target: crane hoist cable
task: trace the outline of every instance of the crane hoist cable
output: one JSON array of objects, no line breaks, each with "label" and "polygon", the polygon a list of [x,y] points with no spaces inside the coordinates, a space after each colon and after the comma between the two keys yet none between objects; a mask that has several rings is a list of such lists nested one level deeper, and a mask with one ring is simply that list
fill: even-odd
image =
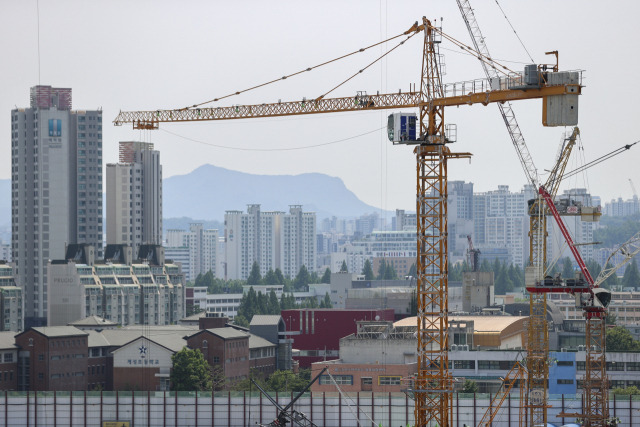
[{"label": "crane hoist cable", "polygon": [[513,26],[498,1],[499,0],[495,0],[495,1],[497,5],[504,17],[507,22],[511,28],[525,51],[529,57],[531,61],[531,63],[535,63],[531,55]]},{"label": "crane hoist cable", "polygon": [[444,38],[448,40],[452,43],[476,58],[482,62],[486,63],[489,66],[495,70],[505,75],[512,74],[516,74],[516,72],[514,71],[490,57],[485,55],[471,47],[463,43],[451,36],[445,33],[439,28],[432,26],[432,29],[438,33]]},{"label": "crane hoist cable", "polygon": [[196,108],[206,104],[214,102],[260,88],[295,76],[303,73],[312,71],[312,70],[362,52],[393,40],[411,32],[415,35],[414,29],[417,23],[411,29],[402,33],[366,47],[357,50],[343,55],[339,57],[332,59],[311,67],[283,76],[279,78],[268,81],[243,90],[237,91],[224,96],[219,97],[183,108],[184,109]]},{"label": "crane hoist cable", "polygon": [[585,170],[602,162],[618,155],[628,150],[635,145],[640,142],[640,141],[636,141],[630,144],[627,144],[586,164],[578,168],[564,174],[564,179],[572,176],[582,172]]}]

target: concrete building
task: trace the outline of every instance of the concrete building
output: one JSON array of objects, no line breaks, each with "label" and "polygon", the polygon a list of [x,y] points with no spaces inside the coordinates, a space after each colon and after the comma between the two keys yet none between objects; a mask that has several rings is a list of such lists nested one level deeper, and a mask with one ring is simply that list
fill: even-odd
[{"label": "concrete building", "polygon": [[45,325],[48,314],[47,263],[49,259],[60,259],[64,257],[66,245],[83,243],[92,245],[101,257],[103,240],[102,220],[103,216],[102,195],[102,111],[72,111],[72,92],[70,88],[54,88],[50,86],[36,86],[31,88],[31,102],[29,108],[17,108],[11,111],[12,183],[12,257],[15,262],[19,285],[24,291],[25,311],[25,327]]},{"label": "concrete building", "polygon": [[107,244],[124,244],[133,248],[133,253],[137,255],[140,244],[151,244],[158,245],[162,243],[162,169],[159,151],[153,149],[153,144],[135,141],[120,142],[120,153],[119,164],[107,164],[106,175],[107,195],[106,199],[107,217]]},{"label": "concrete building", "polygon": [[529,222],[528,211],[528,200],[532,199],[535,194],[533,188],[529,185],[525,186],[519,193],[509,192],[509,187],[505,185],[500,185],[497,190],[474,194],[473,201],[473,210],[474,232],[472,236],[475,247],[481,250],[481,254],[486,249],[494,249],[506,248],[509,255],[509,262],[524,267],[528,260],[528,250],[529,246],[528,235]]},{"label": "concrete building", "polygon": [[295,309],[293,310],[283,310],[281,314],[286,326],[286,333],[293,341],[292,346],[294,350],[293,359],[299,362],[301,368],[309,368],[312,363],[324,360],[330,360],[339,358],[339,342],[340,338],[356,332],[356,322],[377,320],[386,321],[392,321],[394,314],[392,309],[347,310],[341,309]]},{"label": "concrete building", "polygon": [[259,336],[275,346],[275,365],[278,370],[290,370],[293,368],[292,349],[293,340],[287,337],[286,328],[284,321],[280,315],[254,315],[250,324],[250,331],[252,335]]},{"label": "concrete building", "polygon": [[465,259],[468,247],[468,243],[467,236],[473,235],[474,229],[474,202],[473,183],[467,183],[463,181],[450,181],[448,184],[448,198],[447,202],[448,208],[448,245],[451,262],[461,261]]},{"label": "concrete building", "polygon": [[[178,265],[164,263],[160,246],[142,246],[140,252],[144,259],[129,264],[121,259],[106,263],[98,264],[88,256],[83,256],[76,260],[68,259],[50,261],[49,266],[49,284],[52,291],[50,298],[49,325],[61,326],[94,315],[117,323],[124,326],[137,324],[154,325],[163,325],[176,324],[185,314],[184,278]],[[91,250],[84,247],[86,253]]]},{"label": "concrete building", "polygon": [[292,278],[296,276],[303,265],[312,273],[316,268],[316,214],[311,212],[303,212],[301,205],[291,205],[288,214],[283,212],[262,212],[259,204],[254,204],[247,207],[247,213],[240,211],[226,211],[225,216],[225,230],[226,278],[245,280],[249,275],[254,262],[258,263],[263,276],[270,270],[280,269],[285,277]]},{"label": "concrete building", "polygon": [[0,261],[0,331],[10,331],[17,332],[24,329],[24,316],[23,293],[21,288],[17,285],[13,266]]},{"label": "concrete building", "polygon": [[[570,232],[575,244],[586,243],[577,247],[584,261],[596,258],[597,250],[594,245],[589,243],[594,242],[593,234],[596,226],[595,218],[587,215],[578,215],[576,216],[561,216],[564,222],[566,227]],[[593,206],[596,212],[600,212],[600,207],[591,195],[585,188],[573,188],[565,191],[555,199],[555,203],[560,209],[564,206],[573,206],[578,213],[578,207],[583,213],[586,209]],[[555,259],[561,257],[570,257],[573,262],[573,257],[555,221],[551,216],[548,220],[549,237],[548,240],[548,259]]]},{"label": "concrete building", "polygon": [[485,308],[492,306],[494,303],[494,272],[467,272],[463,274],[463,286],[462,311],[467,313],[478,312]]},{"label": "concrete building", "polygon": [[605,204],[604,210],[604,214],[608,216],[618,217],[635,215],[640,213],[640,202],[636,194],[632,199],[623,200],[622,198],[618,198],[617,200],[613,199],[608,203]]},{"label": "concrete building", "polygon": [[175,261],[180,261],[186,268],[185,273],[187,281],[194,282],[198,275],[208,273],[210,270],[215,277],[223,277],[224,272],[219,271],[219,261],[218,246],[219,234],[217,229],[204,229],[203,224],[199,223],[191,223],[189,231],[173,229],[167,231],[167,240],[166,249],[167,257]]}]

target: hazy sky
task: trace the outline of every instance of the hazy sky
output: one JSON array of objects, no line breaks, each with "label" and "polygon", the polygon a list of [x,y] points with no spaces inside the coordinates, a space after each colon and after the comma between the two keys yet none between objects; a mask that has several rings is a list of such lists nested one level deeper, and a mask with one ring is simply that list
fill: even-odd
[{"label": "hazy sky", "polygon": [[[424,15],[433,20],[444,18],[444,32],[468,44],[472,44],[454,0],[423,1],[160,1],[40,1],[40,64],[38,68],[38,17],[36,0],[0,0],[0,136],[0,179],[10,178],[10,109],[29,106],[29,87],[39,84],[73,88],[73,109],[103,109],[104,164],[117,161],[118,140],[151,140],[160,151],[165,177],[187,173],[206,163],[234,170],[262,174],[295,174],[317,172],[340,177],[364,202],[387,209],[403,208],[415,211],[415,159],[409,146],[392,146],[385,133],[387,111],[349,113],[204,123],[162,124],[160,131],[148,132],[133,131],[130,126],[114,127],[111,122],[120,110],[147,110],[182,107],[222,96],[320,63],[403,32]],[[500,1],[501,6],[536,63],[550,61],[544,51],[559,50],[561,70],[586,69],[579,109],[583,151],[575,151],[568,170],[640,138],[637,128],[640,98],[637,46],[640,2],[634,1]],[[448,108],[444,121],[458,125],[458,142],[450,147],[455,151],[471,151],[474,159],[450,162],[449,179],[473,181],[477,192],[491,190],[503,183],[518,191],[526,181],[496,105]],[[387,50],[383,46],[301,76],[214,104],[221,106],[317,98]],[[419,84],[422,36],[413,39],[330,96],[351,96],[361,89],[370,93],[408,90],[411,83]],[[631,197],[630,178],[640,190],[640,144],[629,152],[589,170],[588,174],[568,180],[562,188],[585,187],[605,200]],[[493,0],[472,1],[491,54],[515,71],[531,60]],[[514,102],[514,109],[539,171],[552,167],[563,132],[571,129],[541,127],[541,100]],[[445,83],[483,78],[481,65],[449,43],[442,43],[447,73]],[[282,151],[251,151],[257,148],[295,148],[331,143],[322,147]],[[211,197],[215,197],[215,187],[225,183],[211,183]]]}]

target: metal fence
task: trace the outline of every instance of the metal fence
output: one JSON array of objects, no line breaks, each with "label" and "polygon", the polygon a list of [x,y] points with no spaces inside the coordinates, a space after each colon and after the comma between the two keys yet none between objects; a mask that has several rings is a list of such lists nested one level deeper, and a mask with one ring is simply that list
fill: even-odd
[{"label": "metal fence", "polygon": [[[254,426],[272,421],[276,416],[276,409],[267,398],[258,393],[240,392],[124,392],[6,392],[0,395],[0,427],[17,427],[44,426],[55,427],[72,426],[101,427],[105,421],[122,421],[116,427],[136,426],[159,427],[173,427]],[[296,402],[293,409],[303,413],[317,425],[326,427],[389,426],[402,427],[413,424],[413,401],[401,393],[379,393],[362,392],[342,395],[335,393],[307,393]],[[485,394],[455,394],[453,398],[454,427],[474,426],[480,421],[490,402],[491,395]],[[610,414],[619,418],[624,426],[640,425],[640,396],[617,396],[610,401]],[[550,396],[549,422],[558,425],[576,421],[572,418],[556,418],[559,413],[581,412],[581,395]],[[493,424],[497,427],[507,427],[517,423],[519,411],[519,399],[514,395],[505,401]],[[289,392],[271,395],[284,407],[293,398]]]}]

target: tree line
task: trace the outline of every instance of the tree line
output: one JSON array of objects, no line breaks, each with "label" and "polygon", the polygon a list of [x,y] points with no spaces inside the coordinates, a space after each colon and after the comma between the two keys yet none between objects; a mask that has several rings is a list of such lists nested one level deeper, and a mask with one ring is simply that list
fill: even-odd
[{"label": "tree line", "polygon": [[238,308],[237,314],[234,318],[234,323],[244,327],[249,327],[250,322],[254,315],[278,315],[284,310],[298,308],[332,308],[332,304],[328,293],[326,293],[323,300],[319,303],[316,297],[310,297],[305,299],[299,304],[296,303],[296,299],[292,293],[283,292],[280,299],[278,299],[273,288],[268,295],[264,294],[260,291],[256,292],[252,285],[247,293],[243,295]]}]

